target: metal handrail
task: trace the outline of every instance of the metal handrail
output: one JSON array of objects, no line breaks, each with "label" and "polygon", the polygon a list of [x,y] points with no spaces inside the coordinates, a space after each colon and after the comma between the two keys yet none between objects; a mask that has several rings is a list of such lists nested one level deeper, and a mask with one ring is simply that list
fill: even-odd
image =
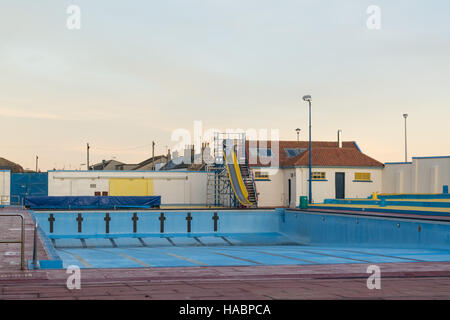
[{"label": "metal handrail", "polygon": [[23,215],[19,214],[0,214],[0,218],[3,217],[20,217],[21,221],[21,239],[19,240],[0,240],[0,244],[16,243],[20,243],[21,245],[21,270],[25,270],[24,248],[25,240],[25,226],[24,219]]},{"label": "metal handrail", "polygon": [[33,265],[33,269],[37,269],[37,236],[38,222],[36,222],[34,228],[33,248],[33,256],[32,261]]}]

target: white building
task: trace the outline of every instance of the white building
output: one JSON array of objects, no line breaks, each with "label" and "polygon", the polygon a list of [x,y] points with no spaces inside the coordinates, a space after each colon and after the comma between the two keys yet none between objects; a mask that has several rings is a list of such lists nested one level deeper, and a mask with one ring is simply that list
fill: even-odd
[{"label": "white building", "polygon": [[11,179],[9,170],[0,170],[0,205],[9,205],[10,203],[10,179]]},{"label": "white building", "polygon": [[[313,141],[312,146],[312,199],[314,203],[320,203],[329,198],[366,198],[374,192],[382,192],[382,173],[384,165],[380,162],[362,153],[355,142],[325,142]],[[279,141],[277,145],[267,141],[247,142],[247,150],[249,157],[249,164],[255,175],[259,206],[298,206],[300,196],[309,196],[309,160],[308,141]]]},{"label": "white building", "polygon": [[411,162],[398,162],[386,163],[383,172],[383,184],[382,189],[384,193],[417,193],[421,194],[438,193],[442,193],[445,186],[450,186],[450,156],[439,156],[435,157],[413,157]]},{"label": "white building", "polygon": [[206,202],[206,194],[207,176],[206,172],[196,171],[82,171],[48,171],[48,196],[153,196],[151,195],[161,196],[161,204],[182,205],[192,205],[199,204],[204,205]]}]

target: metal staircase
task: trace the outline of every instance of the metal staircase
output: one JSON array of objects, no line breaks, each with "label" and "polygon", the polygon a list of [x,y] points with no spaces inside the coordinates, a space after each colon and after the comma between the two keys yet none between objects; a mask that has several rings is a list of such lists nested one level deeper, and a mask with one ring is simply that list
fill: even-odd
[{"label": "metal staircase", "polygon": [[242,176],[244,182],[249,195],[248,199],[253,205],[250,207],[257,207],[257,195],[256,188],[252,171],[249,168],[247,164],[239,164]]},{"label": "metal staircase", "polygon": [[208,165],[206,169],[207,173],[207,206],[217,206],[232,207],[236,207],[238,202],[235,196],[228,178],[228,174],[226,169],[224,166],[218,165],[212,164],[214,165]]},{"label": "metal staircase", "polygon": [[227,169],[224,163],[224,157],[223,146],[224,140],[230,139],[233,140],[237,150],[236,154],[238,158],[241,175],[248,193],[248,200],[252,203],[251,207],[257,207],[258,199],[254,176],[252,171],[249,167],[245,147],[245,134],[228,134],[215,133],[214,142],[214,164],[208,165],[206,169],[207,173],[207,206],[214,206],[237,207],[241,205],[240,204],[235,195],[229,180]]}]

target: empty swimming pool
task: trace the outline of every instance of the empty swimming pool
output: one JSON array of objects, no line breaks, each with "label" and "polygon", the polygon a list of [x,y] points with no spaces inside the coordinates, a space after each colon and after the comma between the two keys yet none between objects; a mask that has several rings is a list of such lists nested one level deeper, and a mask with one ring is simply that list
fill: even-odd
[{"label": "empty swimming pool", "polygon": [[[32,212],[39,224],[43,240],[52,259],[62,261],[62,266],[77,265],[82,268],[126,268],[149,267],[205,266],[282,265],[300,265],[323,264],[441,261],[450,261],[450,223],[442,221],[428,221],[416,219],[386,218],[359,215],[327,214],[294,210],[277,209],[273,210],[221,210],[173,211],[69,212]],[[47,265],[42,261],[41,268]]]}]

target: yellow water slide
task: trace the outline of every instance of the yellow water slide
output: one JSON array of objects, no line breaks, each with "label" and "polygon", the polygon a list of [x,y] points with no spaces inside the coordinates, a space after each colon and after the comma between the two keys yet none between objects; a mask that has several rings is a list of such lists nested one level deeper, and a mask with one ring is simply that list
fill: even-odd
[{"label": "yellow water slide", "polygon": [[225,164],[227,168],[228,176],[234,193],[236,197],[241,204],[245,206],[251,206],[253,203],[249,200],[249,196],[248,191],[243,180],[236,153],[232,148],[225,148],[224,151]]}]

